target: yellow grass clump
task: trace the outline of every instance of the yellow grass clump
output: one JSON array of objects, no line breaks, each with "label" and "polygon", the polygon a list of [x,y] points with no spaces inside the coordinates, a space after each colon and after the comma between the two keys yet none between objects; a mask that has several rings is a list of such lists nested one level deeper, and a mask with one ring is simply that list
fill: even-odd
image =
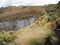
[{"label": "yellow grass clump", "polygon": [[39,18],[36,22],[29,26],[24,29],[22,29],[18,31],[17,32],[16,34],[18,38],[14,41],[18,44],[16,45],[49,45],[50,44],[55,45],[57,41],[58,40],[56,35],[54,31],[54,29],[56,25],[56,19],[54,20],[51,16],[47,15],[43,15],[45,16],[39,17]]}]

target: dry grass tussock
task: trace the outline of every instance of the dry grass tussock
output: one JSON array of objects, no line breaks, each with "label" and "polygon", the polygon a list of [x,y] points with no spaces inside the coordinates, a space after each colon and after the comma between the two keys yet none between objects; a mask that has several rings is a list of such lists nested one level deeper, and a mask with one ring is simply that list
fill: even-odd
[{"label": "dry grass tussock", "polygon": [[[50,17],[52,16],[45,15],[41,17],[39,17],[39,18],[36,22],[29,26],[24,29],[22,29],[18,31],[17,32],[16,34],[18,38],[14,41],[19,45],[46,45],[50,44],[55,45],[55,44],[57,41],[58,40],[54,31],[54,29],[56,25],[56,21],[54,20],[52,20],[54,19]],[[48,40],[49,38],[49,42]],[[47,41],[48,41],[48,42],[47,43]]]}]

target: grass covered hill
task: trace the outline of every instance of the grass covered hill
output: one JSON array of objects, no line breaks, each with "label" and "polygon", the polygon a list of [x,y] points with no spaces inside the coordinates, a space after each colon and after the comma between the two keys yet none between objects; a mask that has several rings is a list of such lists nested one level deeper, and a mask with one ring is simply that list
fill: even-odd
[{"label": "grass covered hill", "polygon": [[34,23],[24,29],[21,29],[17,31],[3,31],[5,30],[0,31],[0,45],[48,45],[52,44],[50,45],[55,45],[55,44],[57,41],[58,40],[57,37],[56,33],[54,31],[57,25],[56,23],[59,23],[60,25],[60,3],[56,4],[52,4],[43,6],[36,6],[38,7],[34,6],[26,6],[28,7],[22,6],[17,7],[13,6],[14,7],[10,6],[12,7],[0,8],[0,21],[5,20],[12,20],[16,18],[21,17],[32,16],[39,17],[39,19]]},{"label": "grass covered hill", "polygon": [[[20,17],[25,17],[32,16],[38,17],[44,14],[45,12],[45,11],[49,13],[47,14],[56,14],[60,15],[59,11],[60,13],[60,4],[59,3],[57,4],[53,4],[42,6],[21,6],[15,7],[17,6],[12,6],[4,8],[2,8],[4,7],[0,8],[0,20],[7,20],[11,19],[9,20],[14,19],[19,17],[22,18]],[[38,15],[39,16],[37,16],[37,15]]]}]

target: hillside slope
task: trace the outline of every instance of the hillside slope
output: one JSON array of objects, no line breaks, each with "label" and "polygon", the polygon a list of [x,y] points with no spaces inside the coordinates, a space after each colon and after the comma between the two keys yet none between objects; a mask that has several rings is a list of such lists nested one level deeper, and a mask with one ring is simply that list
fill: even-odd
[{"label": "hillside slope", "polygon": [[[18,18],[18,17],[21,18],[21,17],[29,17],[29,16],[35,16],[35,17],[39,17],[40,15],[43,15],[45,11],[51,14],[53,13],[53,14],[56,14],[56,13],[60,15],[59,11],[60,12],[60,4],[50,4],[50,5],[45,5],[45,6],[18,6],[18,7],[15,7],[15,6],[6,7],[6,8],[0,8],[1,11],[0,11],[0,20],[5,20],[5,19],[7,20],[10,19],[11,20],[12,19]],[[37,16],[37,15],[39,15]],[[55,12],[55,13],[54,13]]]}]

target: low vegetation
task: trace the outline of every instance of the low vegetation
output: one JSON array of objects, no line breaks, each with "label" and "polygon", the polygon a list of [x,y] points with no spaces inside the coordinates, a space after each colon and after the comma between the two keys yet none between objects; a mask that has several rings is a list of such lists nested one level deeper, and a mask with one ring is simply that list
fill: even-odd
[{"label": "low vegetation", "polygon": [[55,25],[56,27],[57,18],[56,17],[54,18],[50,15],[44,14],[46,15],[44,15],[40,17],[39,18],[36,22],[29,26],[24,29],[21,29],[17,31],[6,31],[8,32],[4,31],[1,31],[0,34],[0,45],[45,45],[50,44],[55,45],[55,44],[57,41],[58,40],[56,35],[54,31]]},{"label": "low vegetation", "polygon": [[[55,45],[57,43],[58,39],[55,32],[54,32],[54,30],[56,26],[56,23],[60,23],[60,13],[59,12],[60,12],[60,5],[56,4],[56,5],[50,5],[50,6],[48,5],[48,6],[45,6],[43,8],[35,7],[34,9],[33,7],[22,7],[21,8],[19,7],[19,8],[16,8],[18,10],[20,9],[20,11],[22,11],[22,14],[24,12],[24,14],[30,14],[31,13],[31,14],[34,14],[36,13],[42,15],[41,17],[39,17],[39,19],[37,21],[31,25],[25,28],[25,29],[21,29],[17,31],[4,31],[4,30],[0,31],[0,45],[50,45],[51,44],[51,45]],[[3,9],[2,11],[0,11],[0,15],[2,14],[4,18],[4,16],[7,16],[3,14],[10,14],[10,13],[8,13],[9,11],[12,11],[12,10],[10,10],[10,8],[2,8],[0,10]],[[14,10],[13,11],[15,11],[14,14],[16,11],[15,11],[15,8],[12,7]],[[42,13],[40,13],[41,11],[40,10],[42,10],[43,12]],[[24,11],[24,10],[27,10],[27,12]],[[34,13],[33,11],[35,11]],[[0,17],[2,19],[2,17]],[[31,10],[28,10],[31,9]],[[6,17],[7,18],[8,16]],[[38,9],[36,10],[36,9]],[[43,12],[45,12],[43,13]],[[43,14],[45,14],[43,15]],[[24,9],[24,10],[23,9]],[[9,10],[9,11],[8,11]],[[23,11],[22,11],[23,10]],[[8,11],[8,12],[7,12]],[[19,11],[18,11],[19,12]],[[32,11],[32,12],[31,12]]]}]

